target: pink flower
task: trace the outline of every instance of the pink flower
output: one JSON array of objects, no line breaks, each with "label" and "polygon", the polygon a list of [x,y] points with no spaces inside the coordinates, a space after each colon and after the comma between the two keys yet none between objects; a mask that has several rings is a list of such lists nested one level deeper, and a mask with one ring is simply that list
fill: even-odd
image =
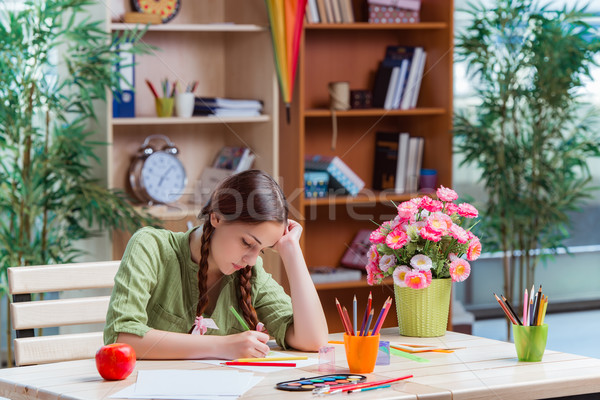
[{"label": "pink flower", "polygon": [[441,239],[442,235],[436,232],[430,230],[426,227],[424,227],[419,230],[419,234],[420,234],[422,238],[435,242],[439,242]]},{"label": "pink flower", "polygon": [[371,246],[368,251],[367,254],[369,262],[373,262],[378,263],[379,261],[379,253],[378,253],[376,245],[371,245]]},{"label": "pink flower", "polygon": [[423,196],[421,200],[420,207],[430,212],[431,213],[441,211],[442,207],[443,207],[443,203],[437,200],[434,200],[427,196]]},{"label": "pink flower", "polygon": [[409,219],[415,215],[418,211],[419,207],[419,205],[411,201],[407,201],[400,203],[397,208],[398,212],[398,216],[403,219]]},{"label": "pink flower", "polygon": [[373,262],[372,262],[368,264],[367,263],[366,269],[367,273],[378,274],[382,272],[380,269],[378,264]]},{"label": "pink flower", "polygon": [[439,234],[445,234],[448,229],[452,226],[453,222],[449,216],[438,212],[437,212],[430,215],[426,220],[428,229]]},{"label": "pink flower", "polygon": [[467,203],[461,203],[458,207],[458,211],[459,215],[460,215],[467,218],[476,218],[478,215],[478,210],[473,206]]},{"label": "pink flower", "polygon": [[445,208],[445,213],[450,216],[451,216],[458,211],[458,205],[457,205],[453,203],[446,203]]},{"label": "pink flower", "polygon": [[457,258],[453,261],[452,261],[449,267],[449,271],[453,282],[458,282],[466,280],[470,274],[470,264],[464,259]]},{"label": "pink flower", "polygon": [[392,249],[398,249],[404,246],[410,239],[406,233],[399,229],[396,229],[386,236],[385,243]]},{"label": "pink flower", "polygon": [[371,232],[371,233],[369,238],[371,243],[374,244],[379,244],[384,242],[386,238],[386,236],[382,231],[382,227],[381,227]]},{"label": "pink flower", "polygon": [[469,239],[468,240],[468,235],[466,230],[465,230],[461,227],[455,224],[453,224],[449,231],[451,236],[453,236],[460,243],[467,243]]},{"label": "pink flower", "polygon": [[470,241],[466,254],[467,258],[469,261],[473,261],[477,259],[478,259],[481,254],[482,248],[480,241],[478,238],[474,238]]},{"label": "pink flower", "polygon": [[367,276],[367,284],[372,285],[376,282],[380,282],[383,278],[383,274],[376,263],[370,263],[366,266]]},{"label": "pink flower", "polygon": [[437,197],[442,201],[447,202],[451,202],[457,199],[458,199],[458,195],[454,190],[441,186],[437,189],[436,193]]},{"label": "pink flower", "polygon": [[408,266],[404,265],[403,265],[396,267],[393,272],[393,279],[395,284],[401,287],[407,287],[407,283],[406,285],[405,280],[406,273],[410,272],[411,270]]},{"label": "pink flower", "polygon": [[417,254],[411,258],[410,263],[413,268],[417,270],[423,271],[427,271],[431,269],[433,265],[432,266],[432,261],[430,258],[425,255],[421,254]]},{"label": "pink flower", "polygon": [[[404,281],[407,286],[414,289],[420,289],[428,287],[431,281],[428,278],[427,274],[421,271],[412,270],[412,271],[406,273]],[[428,271],[430,276],[432,274]],[[429,280],[429,284],[428,281]]]}]

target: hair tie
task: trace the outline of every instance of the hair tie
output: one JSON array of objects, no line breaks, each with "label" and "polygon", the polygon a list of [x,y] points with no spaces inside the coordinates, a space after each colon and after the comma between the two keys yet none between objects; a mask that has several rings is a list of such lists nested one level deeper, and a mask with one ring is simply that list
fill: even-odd
[{"label": "hair tie", "polygon": [[207,326],[206,326],[202,316],[197,316],[195,320],[193,328],[191,334],[194,335],[204,335],[207,331]]}]

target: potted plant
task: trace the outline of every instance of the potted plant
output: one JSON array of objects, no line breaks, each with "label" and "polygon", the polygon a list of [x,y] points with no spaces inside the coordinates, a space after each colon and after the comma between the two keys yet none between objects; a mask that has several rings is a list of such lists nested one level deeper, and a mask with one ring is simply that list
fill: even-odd
[{"label": "potted plant", "polygon": [[[366,267],[368,284],[381,283],[385,277],[393,276],[400,335],[422,337],[441,336],[445,333],[447,325],[452,282],[464,281],[470,275],[470,261],[476,260],[481,255],[481,242],[471,231],[473,225],[468,221],[478,216],[478,209],[467,203],[455,204],[458,196],[454,190],[441,186],[436,192],[437,200],[424,196],[400,203],[397,207],[397,215],[393,220],[385,222],[370,235],[371,246],[368,252],[369,262]],[[466,256],[467,260],[460,257]]]},{"label": "potted plant", "polygon": [[[462,164],[475,166],[481,170],[487,197],[480,228],[490,250],[503,252],[504,292],[509,300],[524,288],[534,283],[534,269],[547,254],[539,250],[544,249],[554,253],[568,236],[569,212],[577,209],[593,190],[587,158],[600,155],[600,143],[596,125],[598,121],[580,100],[578,93],[600,47],[599,33],[583,20],[591,15],[576,6],[554,11],[531,0],[499,0],[490,8],[480,4],[471,5],[467,12],[471,19],[470,25],[457,36],[456,55],[467,63],[479,102],[476,106],[456,110],[454,125],[457,152],[464,156]],[[515,288],[515,280],[518,275],[520,284]]]},{"label": "potted plant", "polygon": [[[76,245],[77,241],[96,236],[106,229],[134,230],[142,225],[156,222],[135,210],[122,193],[106,189],[93,175],[94,162],[99,160],[95,153],[101,143],[91,140],[97,120],[95,109],[98,101],[106,101],[107,90],[115,90],[120,76],[113,67],[121,59],[115,47],[124,42],[137,43],[143,32],[131,31],[114,38],[102,28],[103,21],[92,21],[86,8],[95,3],[89,0],[30,0],[13,9],[10,5],[2,7],[0,17],[0,144],[0,297],[7,294],[6,271],[8,267],[73,262],[82,252]],[[6,330],[10,365],[11,361],[11,331],[9,322]],[[133,45],[130,52],[143,52],[143,46]]]}]

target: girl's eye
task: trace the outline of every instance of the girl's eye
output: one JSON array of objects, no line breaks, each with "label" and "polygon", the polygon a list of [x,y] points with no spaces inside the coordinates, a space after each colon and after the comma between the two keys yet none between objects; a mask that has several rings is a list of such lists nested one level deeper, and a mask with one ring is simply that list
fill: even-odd
[{"label": "girl's eye", "polygon": [[249,248],[253,247],[252,246],[251,244],[246,241],[246,240],[242,238],[242,241],[243,245]]}]

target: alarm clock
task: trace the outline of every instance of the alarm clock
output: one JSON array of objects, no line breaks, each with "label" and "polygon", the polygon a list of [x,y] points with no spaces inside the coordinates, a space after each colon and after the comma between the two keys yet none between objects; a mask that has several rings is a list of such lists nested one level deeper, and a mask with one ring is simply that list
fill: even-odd
[{"label": "alarm clock", "polygon": [[[183,165],[177,156],[178,150],[168,137],[161,135],[150,135],[144,141],[132,162],[129,169],[129,183],[133,194],[139,201],[150,204],[163,204],[175,202],[182,196],[187,182],[187,176]],[[166,145],[160,150],[156,150],[150,144],[151,140],[160,139],[165,141]]]},{"label": "alarm clock", "polygon": [[131,0],[131,3],[134,10],[138,12],[158,15],[164,24],[175,17],[181,8],[181,0]]}]

